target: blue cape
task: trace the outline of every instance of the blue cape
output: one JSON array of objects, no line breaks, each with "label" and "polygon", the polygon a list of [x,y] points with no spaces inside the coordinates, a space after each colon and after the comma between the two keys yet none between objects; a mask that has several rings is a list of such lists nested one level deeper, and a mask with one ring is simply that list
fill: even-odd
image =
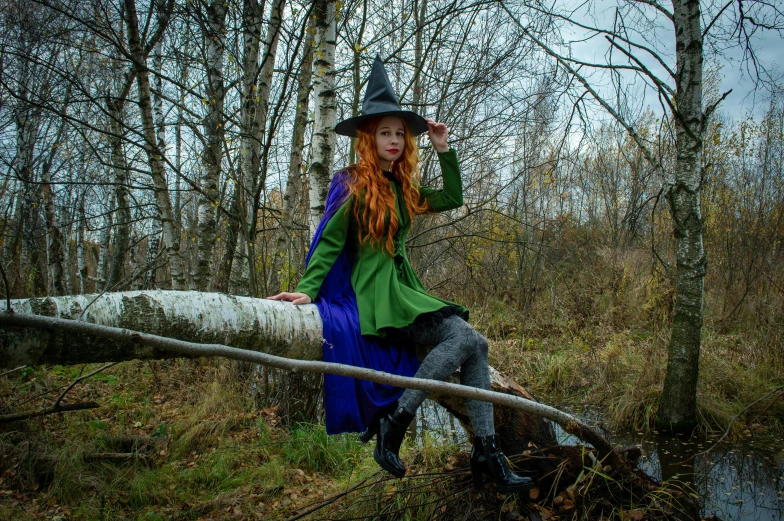
[{"label": "blue cape", "polygon": [[[381,338],[361,335],[356,297],[351,282],[351,277],[354,241],[347,240],[346,245],[321,285],[316,301],[323,323],[323,361],[368,368],[404,376],[413,376],[420,365],[413,349],[405,349]],[[324,404],[327,433],[360,432],[365,430],[378,410],[387,406],[400,397],[404,389],[341,376],[324,375]],[[333,177],[325,204],[325,213],[313,237],[306,261],[307,265],[320,239],[326,224],[349,197],[348,174],[344,171],[338,171]]]}]

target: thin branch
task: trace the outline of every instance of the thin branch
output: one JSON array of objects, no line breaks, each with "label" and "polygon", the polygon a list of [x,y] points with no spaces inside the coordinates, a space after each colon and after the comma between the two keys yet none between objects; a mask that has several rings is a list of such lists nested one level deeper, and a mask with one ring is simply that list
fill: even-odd
[{"label": "thin branch", "polygon": [[303,511],[296,515],[287,519],[286,521],[295,521],[304,517],[326,506],[335,502],[342,497],[343,497],[362,487],[371,477],[368,477],[348,489],[317,504],[313,507]]},{"label": "thin branch", "polygon": [[99,408],[98,404],[94,402],[80,402],[82,403],[68,404],[60,406],[55,406],[46,408],[36,411],[23,412],[4,415],[0,415],[0,423],[6,423],[15,421],[19,421],[35,417],[63,412]]},{"label": "thin branch", "polygon": [[[659,89],[662,89],[674,97],[676,93],[672,88],[654,74],[635,56],[617,43],[614,38],[606,35],[605,38],[609,41],[612,46],[616,48],[622,53],[637,64],[640,72],[642,72],[646,75],[656,84]],[[674,113],[676,109],[670,100],[666,98],[668,104]]]},{"label": "thin branch", "polygon": [[709,31],[725,10],[734,4],[735,0],[729,0],[722,8],[717,14],[710,22],[702,32],[702,36],[704,39]]},{"label": "thin branch", "polygon": [[657,2],[650,0],[635,0],[636,2],[645,4],[653,7],[661,13],[665,15],[670,21],[674,21],[674,15],[670,12],[664,7]]},{"label": "thin branch", "polygon": [[27,365],[23,365],[13,369],[0,373],[0,377],[3,377],[7,375],[23,369],[27,367]]},{"label": "thin branch", "polygon": [[597,101],[603,107],[623,126],[635,142],[641,149],[646,159],[656,168],[663,170],[662,165],[656,162],[647,145],[644,143],[635,129],[625,121],[623,117],[604,100],[591,86],[588,81],[571,66],[566,59],[556,52],[535,36],[515,18],[506,5],[502,3],[501,5],[518,27],[541,48],[548,54],[555,59],[575,77],[582,83],[584,87]]},{"label": "thin branch", "polygon": [[118,364],[120,362],[113,362],[102,367],[86,375],[81,376],[76,379],[57,397],[53,406],[56,409],[60,407],[60,403],[66,394],[78,383],[113,366]]},{"label": "thin branch", "polygon": [[695,454],[683,461],[688,461],[698,456],[704,455],[709,453],[725,439],[728,435],[734,422],[743,414],[753,406],[774,394],[783,390],[784,390],[784,384],[774,389],[758,399],[750,403],[735,415],[730,421],[724,433],[712,446],[701,452]]},{"label": "thin branch", "polygon": [[118,328],[71,320],[17,313],[13,315],[0,314],[0,325],[26,327],[65,331],[70,333],[112,340],[120,343],[147,346],[188,356],[224,357],[294,371],[303,371],[344,376],[400,387],[416,389],[439,394],[479,400],[524,411],[550,420],[560,425],[565,431],[594,446],[604,456],[608,456],[613,467],[620,470],[623,466],[620,456],[614,452],[612,445],[599,433],[575,417],[552,407],[513,395],[484,390],[469,386],[419,378],[405,377],[365,368],[320,361],[295,360],[254,351],[240,349],[220,344],[201,344]]}]

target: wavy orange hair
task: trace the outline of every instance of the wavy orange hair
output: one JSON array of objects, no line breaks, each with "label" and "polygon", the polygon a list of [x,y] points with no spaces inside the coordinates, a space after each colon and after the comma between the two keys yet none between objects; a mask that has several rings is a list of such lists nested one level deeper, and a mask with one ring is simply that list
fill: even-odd
[{"label": "wavy orange hair", "polygon": [[[349,169],[353,174],[353,179],[349,184],[350,191],[358,203],[364,195],[364,204],[354,204],[353,213],[359,225],[359,243],[364,244],[369,240],[372,245],[383,246],[390,255],[394,255],[394,245],[393,238],[399,226],[395,205],[395,198],[391,187],[380,167],[375,136],[381,117],[359,123],[357,130],[357,137],[355,147],[359,161]],[[404,144],[402,156],[391,165],[391,172],[400,183],[407,213],[410,217],[427,212],[427,203],[419,203],[419,159],[415,138],[402,118],[404,130]]]}]

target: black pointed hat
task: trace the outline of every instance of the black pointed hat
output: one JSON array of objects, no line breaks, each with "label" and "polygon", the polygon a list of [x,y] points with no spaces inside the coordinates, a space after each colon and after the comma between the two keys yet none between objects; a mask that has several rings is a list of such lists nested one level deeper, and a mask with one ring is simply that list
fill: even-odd
[{"label": "black pointed hat", "polygon": [[377,54],[368,81],[360,115],[340,122],[335,127],[336,133],[350,137],[356,137],[357,125],[362,121],[385,116],[398,116],[405,120],[410,131],[416,136],[429,130],[426,120],[414,112],[403,110],[400,106],[381,59]]}]

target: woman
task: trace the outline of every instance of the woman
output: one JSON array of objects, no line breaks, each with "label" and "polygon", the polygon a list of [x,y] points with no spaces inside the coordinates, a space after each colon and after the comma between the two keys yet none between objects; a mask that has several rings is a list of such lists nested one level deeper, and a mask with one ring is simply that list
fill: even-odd
[{"label": "woman", "polygon": [[[447,145],[447,127],[400,108],[379,56],[375,59],[360,116],[343,121],[336,126],[337,133],[355,138],[359,162],[335,174],[323,219],[313,239],[305,273],[294,293],[284,292],[269,298],[300,304],[317,303],[323,320],[325,341],[324,360],[363,366],[404,375],[443,380],[460,368],[461,383],[490,390],[486,339],[467,324],[467,308],[429,295],[409,264],[405,250],[405,240],[413,215],[454,209],[463,205],[461,180],[456,153]],[[411,389],[407,390],[325,375],[325,405],[328,433],[363,430],[362,442],[377,436],[374,458],[380,466],[397,477],[404,477],[406,470],[398,455],[405,431],[428,393]],[[494,430],[492,403],[466,399],[467,409],[475,435],[470,464],[475,486],[480,489],[485,474],[491,477],[502,492],[518,492],[532,488],[532,479],[513,474],[498,446]],[[436,190],[418,186],[418,158],[415,135],[427,131],[442,168],[444,189]],[[411,345],[425,344],[434,346],[419,367]]]}]

